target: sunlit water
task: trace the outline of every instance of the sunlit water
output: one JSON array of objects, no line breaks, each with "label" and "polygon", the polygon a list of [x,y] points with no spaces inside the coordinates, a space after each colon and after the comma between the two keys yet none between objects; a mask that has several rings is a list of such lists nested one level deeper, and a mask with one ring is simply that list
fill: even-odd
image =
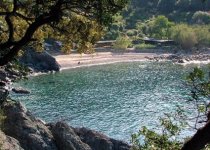
[{"label": "sunlit water", "polygon": [[187,74],[187,72],[192,71],[193,66],[185,66],[177,65],[167,62],[158,63],[152,62],[135,62],[131,63],[120,63],[108,65],[87,67],[68,70],[53,74],[32,77],[28,80],[23,80],[15,85],[29,89],[32,93],[29,95],[11,95],[12,97],[25,103],[26,107],[34,113],[38,117],[48,122],[54,122],[60,120],[64,120],[73,126],[80,127],[84,126],[104,133],[113,138],[129,141],[130,139],[130,135],[135,132],[143,126],[147,126],[150,128],[158,128],[159,118],[163,116],[164,113],[174,112],[178,106],[186,106],[189,105],[185,102],[189,97],[190,92],[186,87],[184,78]]}]

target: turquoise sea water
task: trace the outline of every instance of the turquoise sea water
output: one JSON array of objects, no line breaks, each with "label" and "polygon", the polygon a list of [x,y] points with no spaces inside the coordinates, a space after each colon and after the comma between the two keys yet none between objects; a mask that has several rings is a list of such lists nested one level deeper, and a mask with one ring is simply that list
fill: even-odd
[{"label": "turquoise sea water", "polygon": [[131,63],[121,63],[73,69],[63,71],[59,73],[38,76],[32,77],[28,80],[24,80],[16,83],[16,86],[20,86],[29,89],[32,93],[29,95],[18,95],[12,94],[11,97],[21,101],[25,104],[27,108],[33,112],[38,117],[48,122],[54,122],[57,120],[66,120],[70,125],[78,127],[84,126],[104,133],[114,138],[129,141],[130,139],[130,135],[135,132],[141,127],[146,125],[151,128],[157,128],[158,122],[159,124],[158,118],[163,116],[164,113],[174,112],[178,106],[186,106],[189,105],[185,102],[189,97],[190,92],[186,87],[184,79],[188,72],[192,70],[194,66],[185,66],[177,65],[167,62],[135,62]]}]

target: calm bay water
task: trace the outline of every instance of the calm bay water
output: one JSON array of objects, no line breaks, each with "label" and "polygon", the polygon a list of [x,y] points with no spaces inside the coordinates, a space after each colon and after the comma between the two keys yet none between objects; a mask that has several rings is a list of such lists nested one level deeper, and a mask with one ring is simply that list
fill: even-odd
[{"label": "calm bay water", "polygon": [[164,112],[174,112],[178,106],[185,106],[189,105],[185,102],[189,97],[190,91],[186,89],[184,78],[187,74],[187,72],[192,71],[194,66],[185,66],[177,65],[167,62],[158,63],[152,62],[135,62],[131,63],[120,63],[100,66],[96,66],[66,70],[59,73],[45,75],[41,75],[36,77],[32,77],[28,80],[23,80],[15,85],[29,89],[32,93],[29,95],[18,95],[12,94],[11,97],[21,101],[25,104],[27,108],[33,112],[38,117],[48,122],[54,122],[57,120],[66,120],[70,125],[78,127],[84,126],[104,133],[111,137],[127,141],[130,141],[130,135],[135,132],[143,126],[147,126],[151,128],[157,128],[159,117],[163,117]]}]

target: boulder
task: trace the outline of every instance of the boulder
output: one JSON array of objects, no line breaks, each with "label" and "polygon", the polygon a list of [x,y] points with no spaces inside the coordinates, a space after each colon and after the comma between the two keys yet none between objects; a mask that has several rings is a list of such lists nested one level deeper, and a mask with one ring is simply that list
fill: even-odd
[{"label": "boulder", "polygon": [[108,137],[107,136],[96,131],[85,128],[75,128],[74,130],[75,132],[80,138],[83,142],[88,144],[92,149],[93,150],[128,150],[132,147],[130,145],[122,141],[113,139]]},{"label": "boulder", "polygon": [[91,150],[91,148],[86,144],[81,141],[80,137],[76,134],[75,133],[73,129],[65,123],[63,122],[57,122],[56,124],[51,126],[51,130],[56,141],[57,147],[58,145],[59,150]]},{"label": "boulder", "polygon": [[[122,141],[116,140],[108,137],[96,131],[91,130],[86,128],[74,128],[63,122],[58,122],[54,124],[50,124],[46,125],[43,121],[34,117],[20,102],[10,101],[6,100],[8,101],[4,101],[1,107],[5,114],[4,125],[3,123],[4,129],[4,133],[0,134],[0,139],[4,139],[2,142],[3,146],[8,147],[8,144],[17,148],[12,148],[15,150],[23,150],[21,149],[28,150],[128,150],[132,147],[126,143]],[[0,147],[1,145],[1,140],[0,141]],[[10,141],[9,143],[6,141]]]},{"label": "boulder", "polygon": [[30,91],[27,90],[22,88],[12,88],[12,90],[14,93],[21,94],[30,94]]},{"label": "boulder", "polygon": [[60,66],[57,62],[55,58],[50,55],[50,54],[45,51],[41,52],[37,52],[33,49],[27,49],[24,54],[20,59],[20,62],[24,64],[29,67],[38,72],[43,72],[54,71],[58,71],[60,70]]},{"label": "boulder", "polygon": [[1,131],[0,132],[0,150],[24,150],[20,145],[20,143],[15,139],[11,137],[6,135]]},{"label": "boulder", "polygon": [[50,131],[45,125],[45,124],[38,119],[37,119],[28,111],[22,106],[20,102],[8,101],[7,101],[2,104],[2,108],[6,116],[6,118],[4,122],[4,130],[5,134],[14,138],[18,140],[23,148],[26,150],[57,150],[57,149],[53,136]]},{"label": "boulder", "polygon": [[180,59],[176,62],[179,63],[185,63],[185,61],[186,60]]}]

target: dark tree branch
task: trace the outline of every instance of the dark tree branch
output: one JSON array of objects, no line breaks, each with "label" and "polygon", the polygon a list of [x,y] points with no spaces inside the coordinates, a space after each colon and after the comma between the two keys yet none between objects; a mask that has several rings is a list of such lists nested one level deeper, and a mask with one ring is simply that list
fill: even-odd
[{"label": "dark tree branch", "polygon": [[18,8],[17,4],[17,0],[13,0],[13,11],[11,12],[15,13],[17,10],[17,6]]},{"label": "dark tree branch", "polygon": [[11,12],[0,12],[0,16],[4,16],[9,14]]},{"label": "dark tree branch", "polygon": [[31,21],[35,20],[35,18],[29,17],[27,17],[23,15],[20,13],[16,12],[15,15],[27,21]]},{"label": "dark tree branch", "polygon": [[12,42],[13,41],[14,29],[13,24],[10,18],[12,16],[9,14],[5,16],[5,20],[7,23],[9,30],[9,37],[7,41],[11,41]]},{"label": "dark tree branch", "polygon": [[[3,56],[5,57],[0,58],[0,66],[4,65],[11,61],[18,53],[21,48],[26,45],[30,42],[33,36],[33,35],[37,29],[43,25],[48,24],[52,22],[56,22],[59,21],[60,17],[61,14],[59,13],[62,5],[62,0],[59,0],[55,6],[53,7],[49,13],[50,14],[44,14],[35,19],[35,23],[34,21],[28,28],[24,36],[20,41],[16,42],[13,46],[6,55]],[[11,44],[12,47],[11,41],[10,43],[9,41],[8,44]],[[2,50],[1,48],[0,46],[0,50]]]}]

